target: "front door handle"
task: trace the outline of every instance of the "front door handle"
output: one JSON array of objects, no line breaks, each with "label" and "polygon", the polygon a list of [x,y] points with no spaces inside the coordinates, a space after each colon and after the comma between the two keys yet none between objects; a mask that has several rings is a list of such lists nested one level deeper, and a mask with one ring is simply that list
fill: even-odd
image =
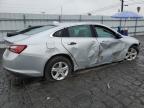
[{"label": "front door handle", "polygon": [[76,45],[78,43],[74,42],[71,42],[67,45]]}]

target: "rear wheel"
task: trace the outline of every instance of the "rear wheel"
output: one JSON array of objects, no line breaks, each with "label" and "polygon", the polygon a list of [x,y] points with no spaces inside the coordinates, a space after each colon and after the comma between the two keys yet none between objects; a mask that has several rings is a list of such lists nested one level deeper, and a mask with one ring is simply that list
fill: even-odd
[{"label": "rear wheel", "polygon": [[139,47],[133,46],[131,47],[130,47],[126,55],[126,58],[124,58],[128,61],[131,61],[135,59],[136,59],[137,56],[139,51],[138,48]]},{"label": "rear wheel", "polygon": [[66,58],[62,56],[58,56],[56,57],[55,57],[49,61],[50,62],[46,65],[45,72],[45,77],[47,80],[54,81],[59,81],[64,79],[68,77],[72,71],[72,65],[69,59]]}]

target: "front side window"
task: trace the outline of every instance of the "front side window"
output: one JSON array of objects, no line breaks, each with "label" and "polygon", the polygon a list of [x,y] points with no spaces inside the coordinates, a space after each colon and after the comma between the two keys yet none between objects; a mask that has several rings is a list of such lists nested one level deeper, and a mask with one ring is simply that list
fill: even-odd
[{"label": "front side window", "polygon": [[98,37],[114,37],[114,36],[113,32],[103,27],[96,26],[95,28],[96,34],[97,32]]},{"label": "front side window", "polygon": [[92,34],[91,29],[89,25],[80,25],[78,26],[73,26],[68,28],[69,36],[70,37],[92,37]]}]

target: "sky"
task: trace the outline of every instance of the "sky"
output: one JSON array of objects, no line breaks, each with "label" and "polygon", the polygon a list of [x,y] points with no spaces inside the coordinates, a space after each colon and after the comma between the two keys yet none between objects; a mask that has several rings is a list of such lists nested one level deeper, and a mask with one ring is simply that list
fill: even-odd
[{"label": "sky", "polygon": [[[93,15],[104,15],[108,16],[112,15],[120,10],[121,2],[120,0],[0,0],[0,12],[13,13],[36,13],[41,14],[61,14],[62,11],[62,14],[68,14],[83,15],[87,15],[85,14],[90,13]],[[144,0],[125,0],[125,5],[129,5],[124,7],[124,10],[128,11],[132,11],[137,12],[137,8],[138,6],[141,7],[140,15],[144,15]]]}]

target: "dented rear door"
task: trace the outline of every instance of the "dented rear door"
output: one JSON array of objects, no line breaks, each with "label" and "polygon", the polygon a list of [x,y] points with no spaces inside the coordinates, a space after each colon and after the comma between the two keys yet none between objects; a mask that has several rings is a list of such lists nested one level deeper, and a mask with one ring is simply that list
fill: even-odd
[{"label": "dented rear door", "polygon": [[63,45],[72,56],[73,56],[77,63],[79,67],[80,68],[84,68],[94,66],[97,64],[99,51],[99,44],[91,30],[91,27],[88,25],[81,25],[79,26],[75,26],[67,28],[67,29],[69,33],[69,37],[63,37],[62,39],[62,43]]}]

